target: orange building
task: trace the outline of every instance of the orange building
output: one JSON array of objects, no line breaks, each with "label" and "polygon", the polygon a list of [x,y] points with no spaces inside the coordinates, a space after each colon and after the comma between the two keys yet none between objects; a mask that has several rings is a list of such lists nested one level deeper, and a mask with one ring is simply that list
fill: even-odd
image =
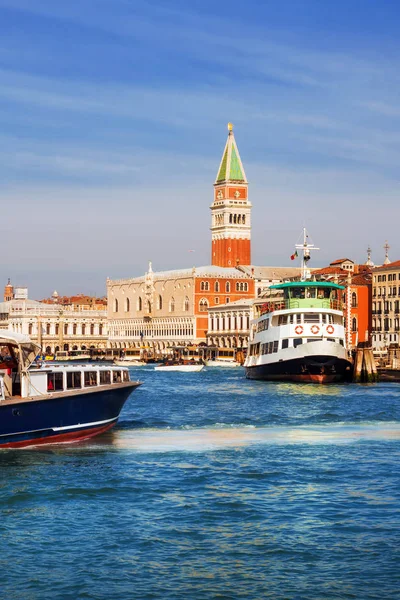
[{"label": "orange building", "polygon": [[371,268],[367,265],[358,265],[347,259],[341,259],[331,263],[329,267],[324,268],[313,271],[313,276],[319,279],[328,280],[332,280],[346,287],[342,297],[344,315],[345,319],[347,348],[353,348],[361,343],[365,343],[369,344],[371,340],[372,318],[372,273]]},{"label": "orange building", "polygon": [[211,206],[212,218],[211,232],[212,236],[211,263],[216,266],[225,267],[234,267],[238,265],[251,265],[251,204],[248,199],[248,184],[233,132],[233,125],[228,123],[228,137],[214,186],[214,200]]},{"label": "orange building", "polygon": [[4,289],[4,302],[10,301],[14,299],[14,288],[9,278],[7,283]]},{"label": "orange building", "polygon": [[[208,328],[208,308],[237,301],[244,298],[254,298],[255,294],[255,281],[242,274],[242,278],[227,278],[222,272],[212,277],[195,278],[194,283],[194,302],[196,321],[197,338],[205,339]],[[233,275],[237,277],[241,275],[240,272]]]}]

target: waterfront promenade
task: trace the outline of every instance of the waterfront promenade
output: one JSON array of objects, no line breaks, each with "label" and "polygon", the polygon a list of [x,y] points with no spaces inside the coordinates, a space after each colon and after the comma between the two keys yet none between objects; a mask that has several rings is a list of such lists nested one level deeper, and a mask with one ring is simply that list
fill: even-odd
[{"label": "waterfront promenade", "polygon": [[196,374],[158,373],[150,366],[131,370],[145,384],[128,400],[116,430],[87,443],[0,453],[1,553],[0,589],[4,598],[37,600],[102,599],[230,599],[349,600],[353,598],[394,600],[399,589],[400,505],[400,384],[318,386],[247,381],[242,369],[206,370]]}]

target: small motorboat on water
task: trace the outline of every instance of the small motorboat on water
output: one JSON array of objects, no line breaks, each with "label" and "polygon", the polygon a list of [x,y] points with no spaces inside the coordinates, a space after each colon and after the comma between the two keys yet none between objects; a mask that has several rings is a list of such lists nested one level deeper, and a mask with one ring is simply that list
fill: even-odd
[{"label": "small motorboat on water", "polygon": [[192,372],[198,372],[204,370],[204,364],[198,363],[186,363],[172,362],[168,363],[155,366],[154,369],[156,371],[169,371]]},{"label": "small motorboat on water", "polygon": [[242,366],[239,362],[232,360],[210,359],[209,360],[205,360],[205,366],[210,367],[230,368],[234,367],[238,367]]},{"label": "small motorboat on water", "polygon": [[138,381],[131,381],[128,369],[111,365],[85,364],[55,364],[33,363],[40,349],[28,336],[5,330],[0,331],[0,448],[14,448],[53,443],[76,441],[89,438],[111,429],[117,422],[121,411],[130,394],[142,384]]},{"label": "small motorboat on water", "polygon": [[119,366],[132,367],[145,366],[147,363],[145,361],[133,359],[126,358],[122,358],[120,359],[115,359],[113,362],[114,365]]}]

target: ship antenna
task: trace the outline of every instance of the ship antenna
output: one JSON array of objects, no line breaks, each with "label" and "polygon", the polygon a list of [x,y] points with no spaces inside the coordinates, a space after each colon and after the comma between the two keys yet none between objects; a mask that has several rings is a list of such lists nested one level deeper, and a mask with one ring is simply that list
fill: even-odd
[{"label": "ship antenna", "polygon": [[308,262],[311,258],[310,251],[313,250],[320,250],[314,244],[309,242],[309,236],[307,231],[305,227],[303,229],[303,244],[296,244],[295,248],[302,251],[301,276],[301,281],[305,281],[311,277],[310,271],[307,267]]}]

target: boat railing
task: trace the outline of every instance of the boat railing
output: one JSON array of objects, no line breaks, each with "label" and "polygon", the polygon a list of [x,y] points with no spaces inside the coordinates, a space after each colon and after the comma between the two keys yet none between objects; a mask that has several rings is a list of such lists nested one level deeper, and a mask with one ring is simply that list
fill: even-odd
[{"label": "boat railing", "polygon": [[340,310],[342,309],[342,303],[336,299],[303,298],[295,299],[289,299],[277,301],[267,302],[261,306],[260,315],[262,315],[280,310],[294,309],[313,308],[321,309]]}]

